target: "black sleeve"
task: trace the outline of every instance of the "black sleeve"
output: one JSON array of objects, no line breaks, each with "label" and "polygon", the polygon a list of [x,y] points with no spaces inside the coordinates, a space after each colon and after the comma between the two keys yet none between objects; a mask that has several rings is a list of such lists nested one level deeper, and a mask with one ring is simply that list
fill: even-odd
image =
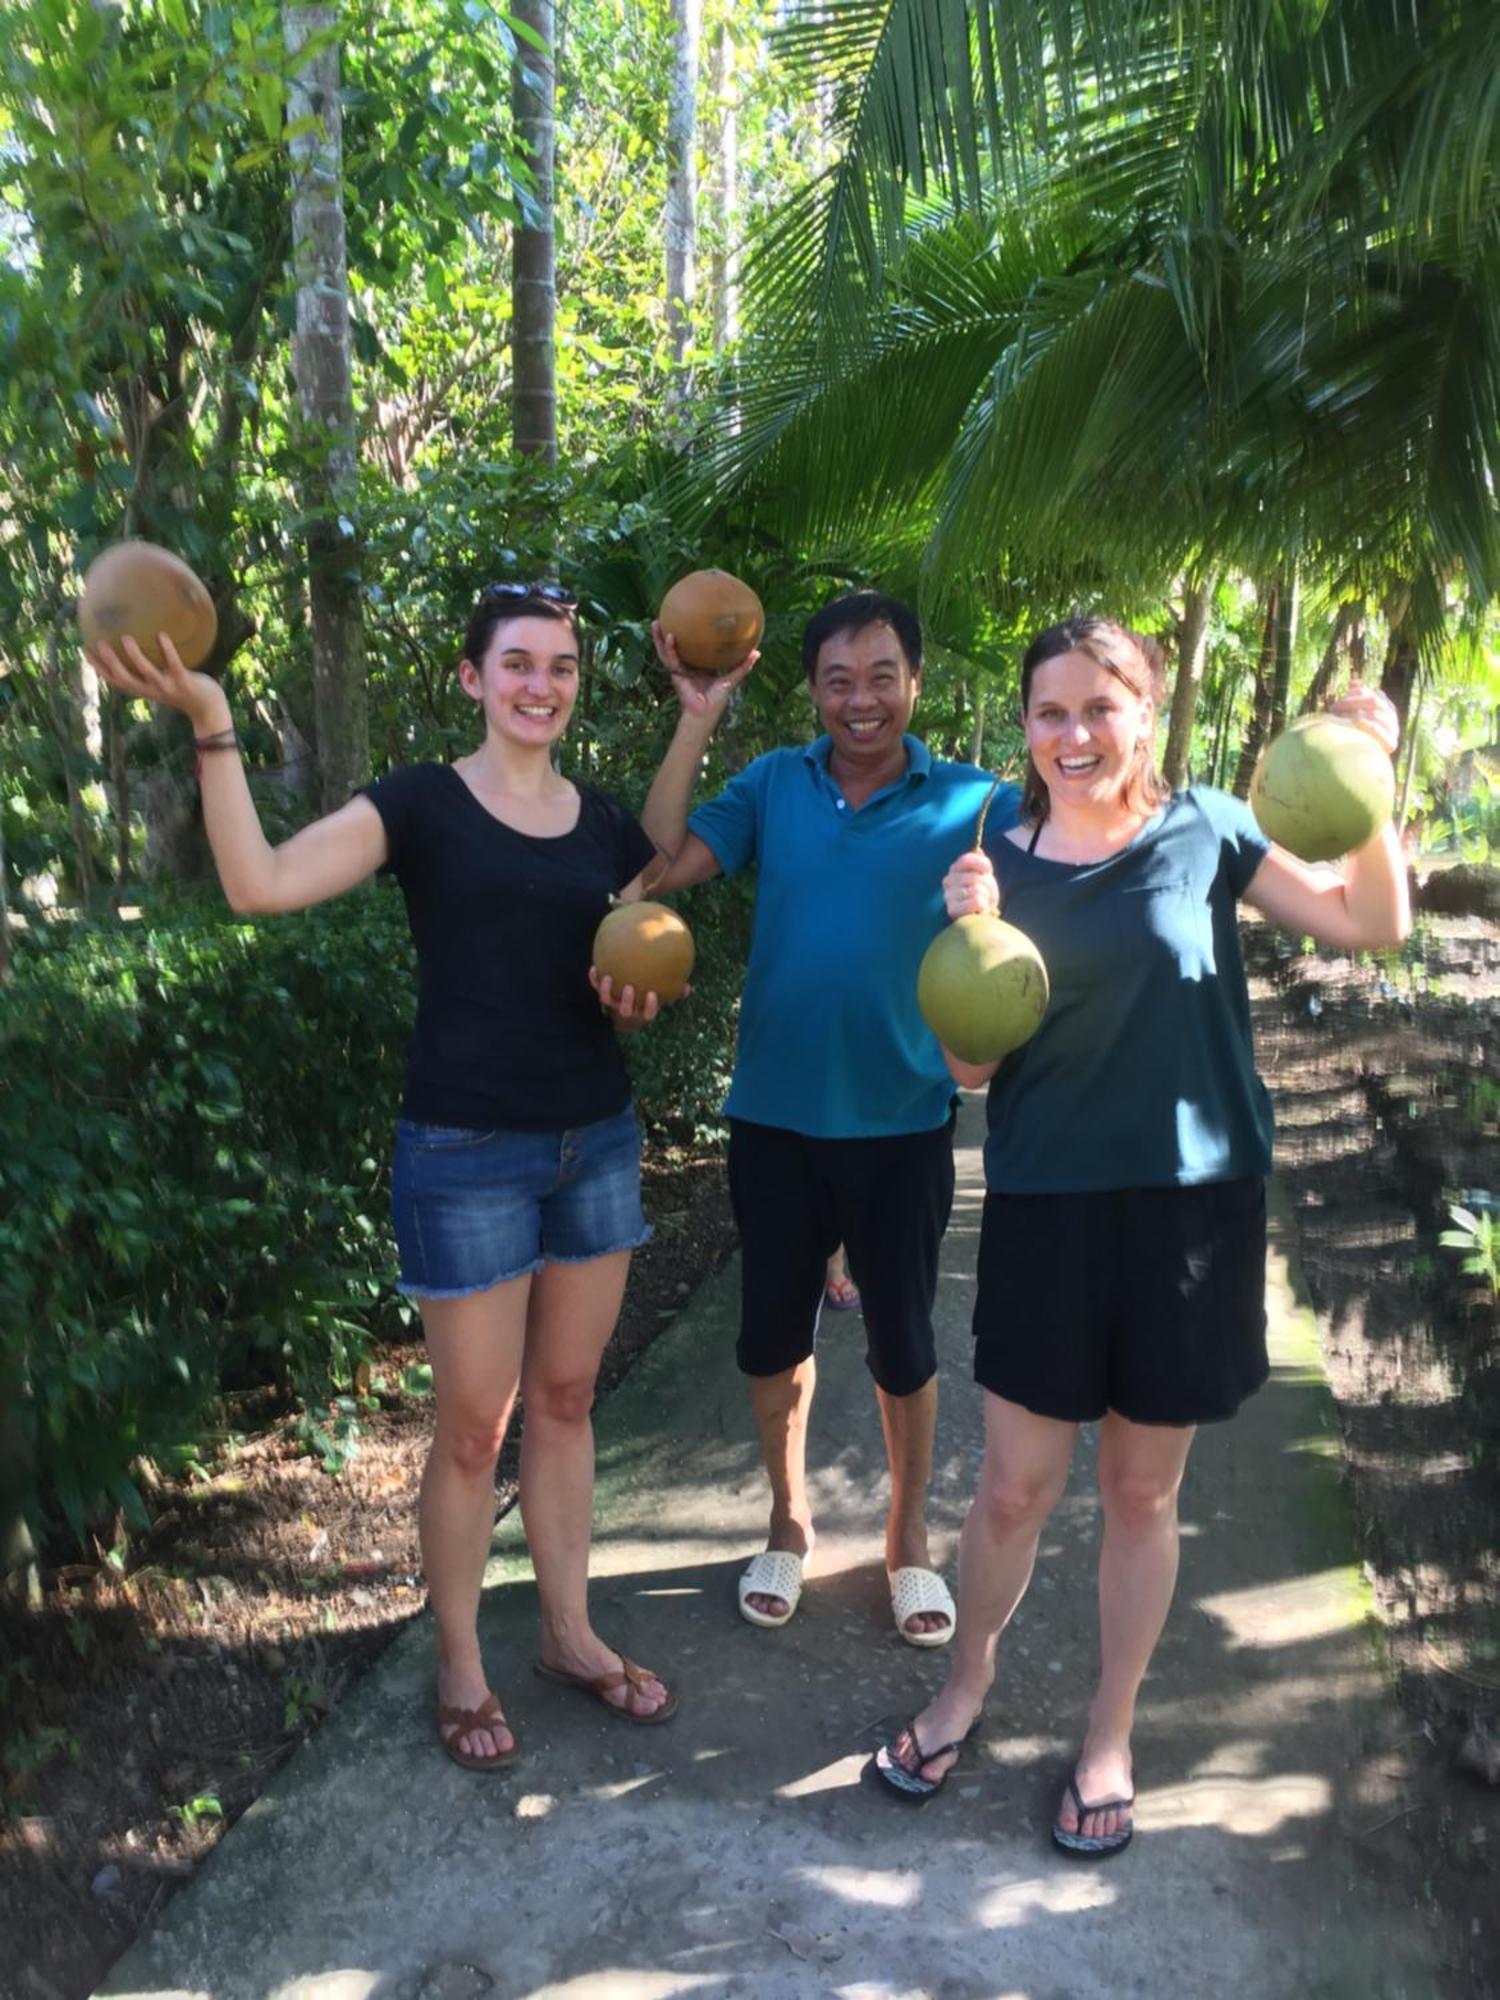
[{"label": "black sleeve", "polygon": [[409,838],[415,799],[425,780],[427,766],[417,765],[393,770],[357,791],[355,796],[367,796],[381,817],[388,843],[388,857],[380,872],[399,873],[401,861]]},{"label": "black sleeve", "polygon": [[615,857],[616,880],[613,887],[619,890],[635,879],[655,857],[657,851],[654,844],[631,812],[622,803],[601,791],[596,795],[605,813],[611,850]]}]

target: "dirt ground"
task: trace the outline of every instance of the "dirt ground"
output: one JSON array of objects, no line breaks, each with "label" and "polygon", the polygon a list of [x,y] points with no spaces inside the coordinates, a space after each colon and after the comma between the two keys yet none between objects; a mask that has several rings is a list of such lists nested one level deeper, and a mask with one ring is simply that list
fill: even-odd
[{"label": "dirt ground", "polygon": [[[420,1346],[384,1348],[374,1359],[354,1456],[332,1477],[268,1394],[238,1398],[225,1412],[225,1438],[200,1478],[156,1490],[153,1528],[118,1564],[105,1553],[50,1573],[40,1616],[0,1609],[0,1995],[5,2000],[82,2000],[178,1884],[189,1877],[282,1764],[423,1604],[414,1506],[430,1425],[430,1399],[409,1389],[423,1360]],[[605,1394],[733,1246],[733,1230],[719,1155],[647,1155],[646,1206],[657,1236],[634,1260],[623,1314],[600,1375]],[[519,1422],[496,1477],[500,1512],[514,1504]]]},{"label": "dirt ground", "polygon": [[1444,1913],[1444,1930],[1477,1995],[1500,1995],[1500,1313],[1492,1286],[1438,1241],[1454,1201],[1477,1209],[1500,1200],[1500,930],[1479,920],[1430,917],[1399,957],[1361,964],[1306,954],[1264,926],[1247,930],[1260,1065],[1276,1100],[1279,1175],[1293,1212],[1305,1280],[1326,1327],[1325,1358],[1339,1409],[1344,1457],[1364,1535],[1364,1557],[1411,1730],[1416,1791],[1405,1807],[1427,1863],[1424,1891]]}]

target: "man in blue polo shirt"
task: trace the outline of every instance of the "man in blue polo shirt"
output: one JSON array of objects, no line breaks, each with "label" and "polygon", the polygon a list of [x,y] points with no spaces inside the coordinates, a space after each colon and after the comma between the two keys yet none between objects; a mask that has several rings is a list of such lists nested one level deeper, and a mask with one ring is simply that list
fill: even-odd
[{"label": "man in blue polo shirt", "polygon": [[[952,1201],[951,1078],[914,997],[919,959],[945,921],[940,879],[957,856],[968,850],[991,780],[975,767],[936,760],[908,730],[921,686],[922,628],[910,607],[870,591],[835,599],[807,624],[803,662],[822,733],[811,745],[764,754],[689,816],[692,786],[728,695],[753,662],[710,684],[681,671],[669,633],[656,635],[682,704],[678,724],[641,816],[647,832],[672,862],[656,886],[670,891],[753,865],[758,869],[754,925],[728,1109],[730,1190],[743,1247],[739,1365],[748,1378],[773,1500],[767,1545],[739,1580],[740,1611],[754,1625],[781,1626],[795,1611],[814,1534],[805,1476],[806,1432],[815,1379],[814,1345],[827,1256],[842,1240],[859,1290],[892,1479],[885,1552],[896,1628],[913,1645],[941,1646],[954,1635],[954,1601],[931,1565],[925,1514],[938,1392],[932,1318],[940,1245]],[[990,810],[996,830],[1016,823],[1019,792],[1005,786]]]}]

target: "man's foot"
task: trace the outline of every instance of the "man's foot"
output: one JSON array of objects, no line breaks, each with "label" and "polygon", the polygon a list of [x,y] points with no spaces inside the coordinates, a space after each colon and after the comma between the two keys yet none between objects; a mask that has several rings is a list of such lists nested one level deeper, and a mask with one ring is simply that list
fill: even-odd
[{"label": "man's foot", "polygon": [[1100,1856],[1119,1851],[1129,1842],[1133,1829],[1133,1769],[1128,1744],[1102,1744],[1096,1747],[1086,1742],[1058,1811],[1053,1838],[1068,1851]]},{"label": "man's foot", "polygon": [[[902,1636],[919,1645],[942,1645],[952,1638],[956,1625],[956,1612],[946,1587],[932,1565],[925,1529],[915,1534],[902,1535],[893,1522],[888,1522],[886,1541],[886,1567],[893,1598],[893,1613]],[[903,1573],[914,1571],[932,1575],[947,1605],[927,1586],[908,1586],[908,1595],[926,1596],[930,1602],[924,1607],[896,1603],[897,1580]]]},{"label": "man's foot", "polygon": [[889,1576],[893,1616],[899,1633],[911,1645],[930,1648],[947,1644],[953,1638],[956,1627],[956,1606],[947,1585],[939,1574],[927,1567],[909,1566],[897,1570]]},{"label": "man's foot", "polygon": [[861,1304],[859,1291],[851,1279],[846,1275],[828,1278],[825,1285],[825,1303],[833,1311],[857,1310]]},{"label": "man's foot", "polygon": [[498,1701],[486,1685],[482,1670],[454,1671],[439,1667],[437,1675],[439,1737],[446,1751],[467,1768],[495,1768],[512,1761],[518,1753],[517,1740],[501,1712]]},{"label": "man's foot", "polygon": [[[771,1589],[740,1589],[740,1609],[753,1623],[784,1624],[791,1616],[800,1595],[800,1575],[794,1594],[789,1598]],[[804,1563],[811,1553],[815,1540],[814,1531],[794,1526],[780,1530],[772,1525],[764,1555],[786,1554]],[[791,1571],[787,1571],[787,1583],[790,1588]]]},{"label": "man's foot", "polygon": [[551,1644],[544,1635],[536,1670],[544,1677],[580,1687],[627,1720],[642,1722],[664,1719],[676,1709],[676,1699],[666,1685],[649,1671],[639,1668],[591,1634],[578,1645]]}]

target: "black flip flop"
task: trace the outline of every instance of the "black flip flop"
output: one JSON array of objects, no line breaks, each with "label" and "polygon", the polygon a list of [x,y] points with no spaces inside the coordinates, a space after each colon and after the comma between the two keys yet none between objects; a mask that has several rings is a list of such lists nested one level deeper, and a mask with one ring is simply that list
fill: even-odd
[{"label": "black flip flop", "polygon": [[1055,1823],[1051,1831],[1052,1840],[1061,1851],[1075,1858],[1098,1860],[1109,1858],[1123,1851],[1133,1839],[1133,1821],[1109,1835],[1088,1835],[1082,1830],[1088,1819],[1112,1810],[1127,1810],[1134,1805],[1134,1794],[1092,1803],[1084,1802],[1074,1777],[1068,1780],[1068,1788],[1075,1806],[1078,1824],[1077,1831],[1070,1831]]},{"label": "black flip flop", "polygon": [[[897,1798],[908,1804],[924,1804],[940,1790],[953,1770],[957,1769],[957,1762],[938,1778],[929,1780],[921,1776],[921,1766],[939,1757],[962,1750],[966,1737],[929,1751],[922,1751],[913,1720],[878,1751],[872,1761],[872,1767],[878,1780]],[[897,1747],[907,1738],[916,1754],[911,1769],[897,1756]]]}]

